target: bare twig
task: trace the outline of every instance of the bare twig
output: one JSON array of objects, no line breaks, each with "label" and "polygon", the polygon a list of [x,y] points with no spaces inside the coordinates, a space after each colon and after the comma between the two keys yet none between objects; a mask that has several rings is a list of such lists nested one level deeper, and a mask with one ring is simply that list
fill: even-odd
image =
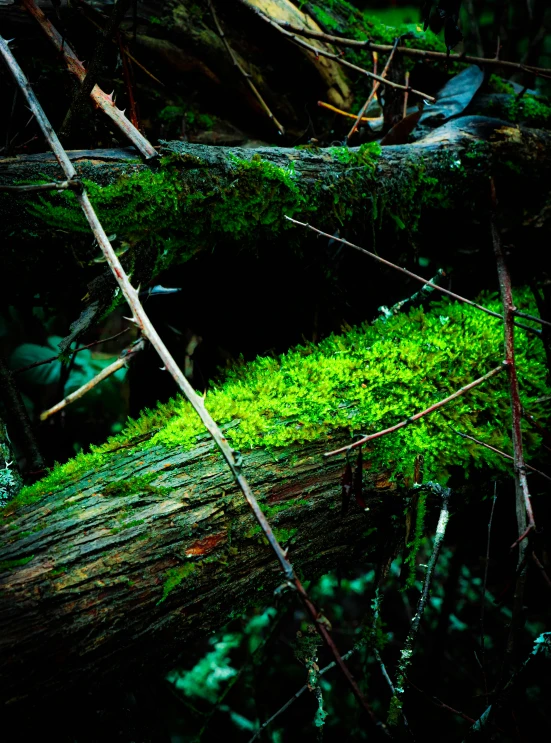
[{"label": "bare twig", "polygon": [[[318,101],[317,105],[340,115],[349,118],[356,120],[356,115],[348,112],[343,111],[336,107],[322,101]],[[382,117],[369,118],[367,117],[362,117],[360,122],[377,122],[382,121]]]},{"label": "bare twig", "polygon": [[[299,46],[313,52],[316,56],[320,55],[334,60],[343,66],[353,70],[373,79],[390,86],[402,90],[408,90],[413,93],[430,102],[436,102],[434,97],[422,92],[388,80],[346,60],[340,55],[312,45],[306,42],[294,33],[289,32],[279,23],[255,7],[251,6],[246,0],[240,0],[244,5],[254,12],[261,18],[284,35],[289,38]],[[390,46],[389,50],[393,49]]]},{"label": "bare twig", "polygon": [[[287,220],[298,226],[304,227],[320,235],[348,246],[403,274],[420,282],[425,286],[436,290],[455,300],[473,307],[489,315],[502,320],[504,316],[481,305],[440,286],[369,251],[361,247],[335,235],[331,235],[307,223],[301,222],[286,215],[284,215]],[[540,331],[520,323],[515,322],[514,324],[523,329],[536,334],[540,334]]]},{"label": "bare twig", "polygon": [[[514,457],[501,450],[486,443],[472,436],[453,429],[455,433],[463,438],[470,440],[498,454],[504,458],[514,462]],[[548,480],[551,481],[551,477],[543,472],[533,467],[527,463],[525,463],[526,469],[530,470]]]},{"label": "bare twig", "polygon": [[[551,77],[551,69],[537,67],[499,59],[461,54],[449,54],[442,52],[414,48],[405,46],[396,48],[396,53],[406,56],[424,59],[431,59],[454,62],[461,62],[491,67],[493,66],[511,69],[517,71],[522,70],[541,77]],[[289,32],[303,36],[320,40],[339,46],[347,47],[362,48],[383,53],[392,51],[393,46],[386,44],[378,44],[368,40],[357,40],[331,35],[305,28],[295,26],[287,21],[272,21]]]},{"label": "bare twig", "polygon": [[428,699],[436,706],[440,708],[448,711],[452,713],[473,724],[475,723],[475,720],[467,715],[463,712],[454,708],[447,704],[443,702],[437,697],[431,694],[429,694],[415,685],[408,677],[406,680],[409,685]]},{"label": "bare twig", "polygon": [[480,621],[480,665],[483,677],[486,702],[488,705],[488,690],[485,663],[485,646],[484,627],[485,605],[489,564],[491,534],[493,519],[497,498],[497,484],[494,482],[494,492],[492,500],[492,504],[487,529],[487,540],[481,596]]},{"label": "bare twig", "polygon": [[363,437],[353,443],[330,452],[326,452],[323,456],[327,458],[342,453],[347,452],[368,442],[394,432],[428,415],[442,407],[448,403],[486,381],[497,374],[503,371],[506,367],[504,362],[483,376],[471,382],[455,392],[422,411],[419,412],[388,428]]},{"label": "bare twig", "polygon": [[36,185],[32,184],[24,185],[0,185],[0,191],[11,192],[35,192],[49,190],[79,190],[81,187],[81,182],[77,179],[62,181]]},{"label": "bare twig", "polygon": [[82,397],[88,392],[128,363],[136,354],[144,349],[146,343],[141,339],[134,343],[132,347],[128,349],[114,362],[106,367],[98,374],[86,383],[52,407],[44,411],[40,415],[40,420],[44,421],[52,415],[58,412]]},{"label": "bare twig", "polygon": [[[126,328],[116,334],[109,337],[100,339],[80,347],[69,352],[67,356],[72,356],[84,350],[86,350],[101,344],[106,343],[117,338],[128,331],[130,328]],[[39,366],[59,361],[60,357],[58,354],[47,359],[39,361],[33,363],[16,369],[12,371],[12,374],[19,374],[30,370]]]},{"label": "bare twig", "polygon": [[285,130],[282,125],[276,118],[258,90],[252,81],[251,75],[246,72],[241,65],[236,55],[230,45],[223,30],[213,5],[212,0],[206,0],[218,32],[231,58],[234,65],[242,75],[262,108],[267,115],[273,122],[281,135],[285,134]]},{"label": "bare twig", "polygon": [[[357,131],[358,126],[365,112],[366,112],[378,89],[382,84],[379,80],[375,80],[371,91],[366,101],[358,114],[354,124],[346,136],[347,142],[353,134]],[[391,52],[390,53],[384,68],[381,74],[381,77],[386,79],[386,77],[396,49],[401,37],[397,37]],[[405,95],[407,96],[407,89]],[[408,84],[406,80],[406,86]]]},{"label": "bare twig", "polygon": [[513,544],[512,548],[522,541],[535,526],[535,522],[527,480],[522,441],[521,422],[522,414],[515,360],[514,337],[514,326],[513,317],[515,308],[512,294],[511,281],[502,248],[494,213],[497,203],[493,178],[491,184],[492,211],[491,222],[491,228],[504,314],[504,333],[505,359],[507,366],[509,381],[512,424],[512,435],[517,509],[517,519],[519,531],[518,540]]},{"label": "bare twig", "polygon": [[[305,684],[280,708],[258,728],[252,737],[250,738],[248,743],[253,743],[265,730],[271,723],[291,706],[294,702],[298,700],[303,693],[309,689],[308,684]],[[336,663],[333,661],[317,673],[319,678],[335,667]],[[343,660],[348,660],[353,654],[359,650],[360,645],[357,645],[342,656]]]},{"label": "bare twig", "polygon": [[[287,556],[287,551],[281,547],[251,490],[250,485],[242,473],[242,456],[231,448],[226,438],[205,407],[204,398],[197,394],[179,367],[161,339],[146,313],[139,299],[139,292],[133,287],[96,214],[84,187],[76,196],[92,231],[114,275],[124,297],[132,310],[133,320],[146,338],[156,350],[164,365],[188,400],[220,450],[246,500],[279,562],[287,583],[296,590],[313,622],[316,629],[332,653],[355,696],[369,716],[373,724],[389,735],[385,725],[379,722],[343,660],[325,625],[324,619],[308,596]],[[76,171],[49,122],[27,80],[4,39],[0,35],[0,51],[14,78],[23,93],[67,179],[76,177]]]},{"label": "bare twig", "polygon": [[435,483],[427,483],[424,487],[428,487],[441,496],[442,504],[434,541],[433,549],[427,566],[424,584],[415,614],[412,620],[411,627],[400,654],[400,658],[393,696],[390,709],[398,710],[402,709],[404,690],[404,682],[407,676],[407,672],[412,661],[414,647],[425,606],[429,598],[430,588],[432,578],[440,550],[442,546],[449,518],[449,501],[452,491]]},{"label": "bare twig", "polygon": [[[104,112],[142,154],[146,160],[157,157],[157,152],[147,139],[139,132],[125,116],[123,112],[116,107],[111,96],[103,92],[96,84],[91,91],[90,96],[98,107]],[[69,70],[81,83],[86,75],[86,70],[74,52],[36,4],[34,0],[22,0],[25,7],[41,26],[43,30],[55,47],[63,56]]]}]

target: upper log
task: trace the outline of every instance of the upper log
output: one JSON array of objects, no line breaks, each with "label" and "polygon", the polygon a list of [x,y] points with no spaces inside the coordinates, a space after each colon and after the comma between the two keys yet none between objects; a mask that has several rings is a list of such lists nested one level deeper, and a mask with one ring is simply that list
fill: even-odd
[{"label": "upper log", "polygon": [[[442,266],[464,261],[463,250],[478,234],[480,222],[487,222],[489,178],[494,177],[502,211],[504,229],[523,231],[524,264],[536,259],[549,234],[548,184],[551,173],[551,134],[475,115],[452,121],[415,144],[380,148],[375,144],[354,148],[267,148],[257,149],[214,147],[173,142],[162,145],[160,163],[143,163],[131,150],[70,152],[108,234],[112,234],[136,283],[144,284],[160,271],[217,246],[236,253],[246,247],[272,251],[282,239],[296,246],[312,238],[283,219],[285,215],[311,223],[331,234],[340,229],[342,235],[367,247],[374,246],[389,259],[410,251],[422,236],[424,254]],[[9,296],[51,293],[81,295],[88,283],[98,275],[98,253],[71,193],[12,194],[0,193],[3,268],[12,277],[5,289]],[[50,154],[0,159],[0,184],[60,180],[59,168]],[[51,240],[55,240],[56,261],[52,261]]]}]

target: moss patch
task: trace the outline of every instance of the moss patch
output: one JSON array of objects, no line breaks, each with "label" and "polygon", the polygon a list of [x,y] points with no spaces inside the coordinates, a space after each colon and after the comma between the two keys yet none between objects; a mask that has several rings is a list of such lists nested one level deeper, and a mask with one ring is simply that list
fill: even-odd
[{"label": "moss patch", "polygon": [[[430,310],[417,309],[331,336],[318,345],[300,346],[279,357],[264,357],[230,370],[224,382],[207,393],[206,406],[219,424],[235,423],[225,433],[233,448],[244,451],[260,446],[275,450],[294,443],[326,438],[330,449],[332,436],[346,430],[355,433],[370,433],[390,426],[440,400],[500,363],[503,357],[503,330],[501,322],[465,305],[436,301]],[[494,470],[510,471],[509,463],[489,450],[460,438],[453,429],[470,434],[493,446],[510,452],[509,396],[506,376],[502,373],[419,422],[374,442],[366,455],[374,471],[391,471],[394,477],[411,483],[416,457],[424,456],[425,480],[434,479],[444,483],[454,467],[463,467],[467,475],[471,467],[489,467]],[[125,430],[88,454],[81,454],[53,471],[40,482],[23,490],[4,512],[56,490],[104,462],[108,452],[150,431],[158,430],[152,438],[138,446],[146,448],[154,444],[191,450],[206,435],[198,418],[187,401],[177,398],[129,423]],[[550,393],[541,341],[535,335],[516,330],[516,349],[523,406],[542,422],[548,419],[550,405],[543,398]],[[539,436],[529,429],[524,431],[528,452],[539,446]],[[516,292],[517,306],[533,312],[525,292]],[[500,304],[496,297],[482,297],[483,304],[499,312]]]}]

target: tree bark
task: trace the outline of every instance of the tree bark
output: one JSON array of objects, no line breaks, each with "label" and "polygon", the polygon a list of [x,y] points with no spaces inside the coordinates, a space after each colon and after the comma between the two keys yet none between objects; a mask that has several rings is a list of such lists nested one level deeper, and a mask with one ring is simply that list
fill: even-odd
[{"label": "tree bark", "polygon": [[[141,450],[119,449],[102,467],[66,484],[35,503],[9,508],[1,525],[0,574],[0,694],[7,704],[85,684],[99,683],[115,671],[123,676],[143,669],[160,670],[173,666],[189,642],[212,632],[253,604],[273,604],[275,590],[282,582],[282,574],[230,474],[211,442],[206,442],[187,452],[155,446]],[[322,462],[321,452],[345,439],[340,435],[329,441],[293,446],[275,453],[259,449],[244,456],[245,471],[281,542],[289,544],[291,560],[309,580],[341,563],[388,558],[400,537],[402,519],[390,520],[390,515],[403,513],[404,498],[382,473],[370,474],[364,490],[369,512],[352,507],[346,517],[340,517],[340,484],[343,462]]]}]

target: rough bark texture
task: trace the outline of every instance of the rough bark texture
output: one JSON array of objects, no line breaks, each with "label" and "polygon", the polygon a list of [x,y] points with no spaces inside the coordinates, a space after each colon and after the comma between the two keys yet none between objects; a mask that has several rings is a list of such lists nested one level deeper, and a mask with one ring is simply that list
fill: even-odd
[{"label": "rough bark texture", "polygon": [[[97,682],[111,673],[134,673],[145,667],[158,670],[173,664],[189,642],[217,629],[251,604],[273,604],[273,591],[282,581],[280,570],[223,462],[209,441],[186,453],[161,447],[115,451],[105,466],[32,505],[20,506],[6,516],[0,528],[0,687],[2,699],[10,703],[34,694],[49,694],[83,683]],[[367,514],[353,506],[344,519],[340,515],[341,462],[323,463],[321,455],[329,441],[272,452],[257,450],[244,457],[245,472],[283,544],[289,541],[291,558],[305,577],[312,578],[339,564],[360,558],[380,559],[392,549],[400,535],[389,516],[402,513],[405,499],[386,480],[383,472],[366,482]]]}]

